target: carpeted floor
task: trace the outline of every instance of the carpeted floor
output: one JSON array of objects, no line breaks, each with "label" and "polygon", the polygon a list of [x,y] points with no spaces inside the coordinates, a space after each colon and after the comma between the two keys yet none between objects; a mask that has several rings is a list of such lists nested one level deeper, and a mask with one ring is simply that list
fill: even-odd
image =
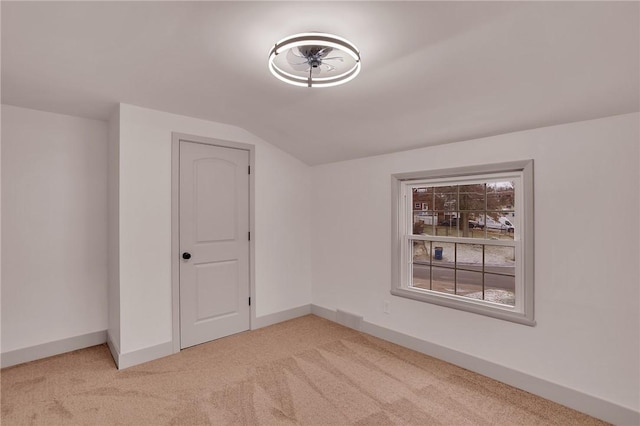
[{"label": "carpeted floor", "polygon": [[208,425],[280,425],[291,424],[314,425],[391,425],[398,424],[431,425],[443,424],[456,425],[587,425],[606,424],[586,415],[444,362],[355,331],[311,315],[254,331],[243,333],[184,350],[178,354],[117,372],[106,344],[1,370],[1,425],[51,424]]}]

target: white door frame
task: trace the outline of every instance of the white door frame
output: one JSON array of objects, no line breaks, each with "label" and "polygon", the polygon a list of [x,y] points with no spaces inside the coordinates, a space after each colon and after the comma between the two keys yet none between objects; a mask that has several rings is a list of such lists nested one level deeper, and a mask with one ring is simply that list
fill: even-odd
[{"label": "white door frame", "polygon": [[184,141],[221,147],[245,150],[249,152],[249,165],[251,172],[249,176],[249,230],[251,237],[249,243],[249,275],[250,285],[249,292],[251,300],[250,313],[250,329],[253,329],[256,313],[255,308],[256,304],[255,297],[255,234],[254,230],[255,220],[254,210],[255,200],[255,180],[254,175],[255,149],[254,145],[210,138],[172,132],[172,147],[171,160],[172,164],[171,189],[171,205],[172,215],[171,234],[172,238],[171,249],[172,293],[172,335],[173,353],[180,352],[180,308],[179,291],[180,287],[179,270],[180,266],[179,215],[179,189],[180,141]]}]

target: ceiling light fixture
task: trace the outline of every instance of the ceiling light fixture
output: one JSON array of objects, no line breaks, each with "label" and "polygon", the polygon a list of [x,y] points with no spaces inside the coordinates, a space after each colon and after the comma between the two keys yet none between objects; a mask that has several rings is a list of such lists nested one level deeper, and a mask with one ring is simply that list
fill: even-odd
[{"label": "ceiling light fixture", "polygon": [[288,37],[275,44],[269,53],[269,69],[274,76],[283,81],[290,84],[303,87],[330,87],[346,83],[356,77],[361,70],[360,52],[352,43],[345,39],[334,35],[323,33],[303,33]]}]

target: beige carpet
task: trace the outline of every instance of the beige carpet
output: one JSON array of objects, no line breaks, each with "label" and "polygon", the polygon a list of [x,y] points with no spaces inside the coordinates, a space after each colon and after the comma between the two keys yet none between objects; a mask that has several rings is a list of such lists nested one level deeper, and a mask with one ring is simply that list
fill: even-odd
[{"label": "beige carpet", "polygon": [[49,424],[54,425],[74,424],[231,425],[253,424],[356,425],[403,424],[426,425],[446,424],[505,425],[592,425],[604,423],[570,409],[438,360],[357,332],[311,315],[255,331],[243,333],[185,350],[178,354],[117,372],[106,345],[98,346],[1,370],[1,425]]}]

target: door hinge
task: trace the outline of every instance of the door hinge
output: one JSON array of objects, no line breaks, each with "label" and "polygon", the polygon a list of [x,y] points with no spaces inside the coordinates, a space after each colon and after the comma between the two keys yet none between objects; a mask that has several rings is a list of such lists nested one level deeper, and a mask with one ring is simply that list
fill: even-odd
[{"label": "door hinge", "polygon": [[251,234],[252,233],[248,232],[248,239],[250,242],[251,238]]},{"label": "door hinge", "polygon": [[251,306],[251,296],[250,298],[249,296],[248,301],[249,306]]},{"label": "door hinge", "polygon": [[248,174],[251,174],[251,168],[249,164],[248,169]]}]

